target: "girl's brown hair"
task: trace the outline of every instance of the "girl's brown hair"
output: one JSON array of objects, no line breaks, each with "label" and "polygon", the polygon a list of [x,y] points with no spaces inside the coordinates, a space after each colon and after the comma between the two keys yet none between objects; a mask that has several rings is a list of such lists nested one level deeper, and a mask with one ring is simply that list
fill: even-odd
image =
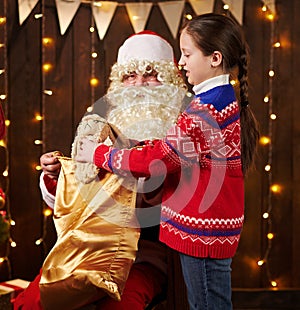
[{"label": "girl's brown hair", "polygon": [[259,135],[258,124],[249,106],[248,91],[248,71],[249,49],[240,25],[236,21],[229,17],[224,15],[212,13],[208,13],[196,17],[186,23],[180,31],[184,31],[191,36],[195,44],[202,52],[206,57],[212,54],[216,51],[220,51],[223,57],[223,68],[224,72],[233,72],[237,67],[238,71],[240,105],[241,139],[242,167],[245,175],[254,162]]}]

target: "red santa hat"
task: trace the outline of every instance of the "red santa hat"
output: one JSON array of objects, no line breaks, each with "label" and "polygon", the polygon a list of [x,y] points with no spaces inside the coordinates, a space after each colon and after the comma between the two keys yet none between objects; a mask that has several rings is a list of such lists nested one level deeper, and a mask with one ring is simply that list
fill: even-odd
[{"label": "red santa hat", "polygon": [[156,33],[151,31],[143,31],[133,35],[127,39],[119,49],[118,53],[117,62],[119,64],[125,64],[132,60],[137,60],[160,61],[174,61],[174,55],[172,46],[163,38]]}]

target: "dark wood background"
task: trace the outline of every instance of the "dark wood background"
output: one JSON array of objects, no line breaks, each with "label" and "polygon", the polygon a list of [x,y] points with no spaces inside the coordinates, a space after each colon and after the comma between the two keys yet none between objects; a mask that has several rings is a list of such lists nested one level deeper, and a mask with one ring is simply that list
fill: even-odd
[{"label": "dark wood background", "polygon": [[[39,270],[45,256],[55,240],[55,235],[52,222],[49,217],[44,223],[43,213],[43,205],[38,185],[40,172],[34,169],[44,151],[60,150],[68,156],[77,124],[92,101],[102,96],[107,88],[110,69],[116,58],[118,48],[125,39],[134,32],[124,6],[118,6],[105,38],[101,42],[95,32],[95,48],[100,56],[95,61],[95,72],[101,84],[92,91],[89,82],[91,75],[91,34],[89,30],[92,19],[90,5],[82,3],[68,31],[61,37],[54,0],[45,1],[44,26],[41,19],[35,19],[34,14],[41,12],[41,0],[21,27],[18,22],[17,0],[9,0],[8,5],[8,17],[7,21],[8,33],[8,101],[6,113],[11,122],[8,132],[9,170],[9,197],[11,214],[16,223],[11,229],[11,236],[18,246],[10,249],[10,257],[12,277],[32,280]],[[300,111],[298,88],[300,84],[299,72],[300,68],[300,0],[289,1],[277,0],[276,5],[278,14],[275,28],[282,45],[274,54],[273,104],[277,119],[273,124],[272,156],[273,162],[272,168],[273,181],[282,184],[283,190],[280,194],[272,197],[272,230],[275,235],[271,245],[267,267],[258,267],[256,263],[264,254],[268,245],[266,234],[268,230],[267,221],[261,217],[268,207],[268,175],[264,170],[268,155],[268,147],[260,147],[256,171],[251,172],[246,183],[245,224],[239,248],[233,262],[232,282],[234,288],[260,288],[269,287],[269,279],[276,279],[280,288],[300,288],[300,227],[299,223],[300,215],[300,125],[298,118]],[[268,72],[270,61],[270,23],[260,11],[261,1],[248,1],[244,0],[244,20],[243,27],[251,50],[250,83],[250,102],[260,124],[262,134],[267,134],[269,125],[268,105],[262,101],[269,88]],[[172,43],[179,60],[178,40],[173,38],[158,6],[154,5],[145,28],[158,32]],[[54,38],[54,45],[43,49],[41,39],[43,30],[45,36]],[[41,69],[42,61],[54,63],[54,68],[43,76]],[[44,246],[35,246],[35,241],[43,234],[43,230],[47,232]],[[223,13],[222,1],[215,1],[214,12]],[[3,264],[0,269],[2,281],[8,278],[7,269]],[[34,117],[37,112],[45,116],[42,122],[35,121]],[[185,13],[194,13],[189,3],[185,2]],[[51,89],[54,95],[48,96],[43,94],[43,89]],[[43,145],[34,145],[34,139],[43,139]],[[3,3],[0,7],[3,11]]]}]

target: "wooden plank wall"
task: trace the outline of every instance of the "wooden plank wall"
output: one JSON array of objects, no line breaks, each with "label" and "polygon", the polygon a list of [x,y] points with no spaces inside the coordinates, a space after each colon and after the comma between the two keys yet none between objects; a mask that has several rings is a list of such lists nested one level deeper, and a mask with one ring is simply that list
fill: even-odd
[{"label": "wooden plank wall", "polygon": [[290,185],[292,189],[291,202],[292,209],[291,214],[291,220],[292,228],[291,235],[287,236],[287,238],[291,239],[293,249],[290,263],[292,276],[292,286],[299,287],[300,271],[299,261],[300,253],[300,229],[300,225],[298,225],[298,220],[300,217],[300,190],[299,192],[300,177],[298,171],[300,171],[300,163],[299,159],[300,151],[300,124],[297,118],[300,112],[300,106],[297,99],[297,90],[300,84],[300,77],[298,73],[300,66],[300,61],[299,57],[300,53],[300,33],[299,20],[296,15],[300,12],[300,2],[295,0],[292,7],[291,7],[293,14],[289,10],[286,14],[286,16],[292,16],[291,21],[290,28],[283,24],[282,26],[286,28],[285,32],[287,36],[290,36],[291,47],[291,51],[287,56],[285,60],[289,65],[290,75],[286,82],[290,85],[286,91],[283,88],[282,92],[287,94],[287,98],[284,96],[286,104],[290,102],[293,103],[293,108],[292,115],[294,116],[290,121],[292,124],[291,142],[293,149],[292,154],[292,158],[288,159],[293,164],[292,175]]},{"label": "wooden plank wall", "polygon": [[[51,219],[47,220],[45,246],[36,247],[35,242],[43,233],[42,201],[38,186],[39,174],[34,168],[43,152],[59,149],[68,156],[77,124],[91,102],[104,94],[107,88],[109,71],[116,58],[118,47],[133,31],[124,6],[118,6],[106,36],[101,42],[95,34],[95,47],[99,55],[95,62],[96,75],[100,80],[100,84],[93,92],[89,84],[91,73],[91,34],[89,30],[91,23],[91,12],[88,4],[82,4],[65,36],[60,35],[54,0],[45,1],[45,23],[43,29],[41,19],[35,19],[34,14],[41,12],[41,0],[21,27],[18,23],[17,0],[8,1],[8,53],[9,75],[9,103],[8,116],[11,122],[8,133],[10,166],[10,203],[12,215],[17,224],[10,231],[18,246],[10,250],[10,257],[12,268],[12,277],[30,280],[37,274],[44,258],[55,240],[55,235]],[[298,56],[300,52],[300,20],[296,17],[300,10],[299,0],[292,1],[276,1],[279,17],[275,28],[284,46],[275,52],[274,109],[278,117],[273,129],[273,182],[283,183],[284,189],[280,195],[272,198],[272,220],[275,237],[272,243],[268,264],[271,275],[279,281],[281,287],[300,287],[300,268],[298,263],[300,258],[299,224],[300,178],[299,173],[300,135],[298,94],[300,61]],[[264,170],[268,153],[267,147],[260,147],[256,171],[251,172],[246,182],[246,220],[239,248],[233,263],[233,288],[250,288],[269,287],[266,267],[258,268],[255,262],[264,255],[267,245],[266,236],[267,226],[261,215],[267,207],[268,177]],[[261,1],[244,1],[244,30],[251,49],[250,86],[250,102],[260,123],[262,134],[268,133],[268,105],[262,102],[269,85],[268,75],[270,48],[270,25],[260,11]],[[157,5],[153,6],[146,28],[162,34],[174,46],[176,57],[179,58],[178,40],[173,38]],[[54,46],[42,48],[41,39],[43,30],[45,35],[54,38]],[[41,69],[42,60],[54,63],[54,69],[43,76]],[[222,1],[216,1],[214,11],[223,12]],[[34,120],[35,113],[44,113],[43,123]],[[43,89],[53,89],[53,96],[43,96]],[[43,138],[45,143],[41,146],[34,145],[33,140]],[[190,4],[185,3],[185,13],[193,13]],[[7,275],[2,267],[0,276],[5,279]],[[175,273],[180,266],[175,262]]]}]

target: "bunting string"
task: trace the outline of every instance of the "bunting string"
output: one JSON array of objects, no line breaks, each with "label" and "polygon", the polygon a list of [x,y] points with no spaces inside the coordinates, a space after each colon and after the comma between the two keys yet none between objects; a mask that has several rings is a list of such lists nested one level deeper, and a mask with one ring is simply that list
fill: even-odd
[{"label": "bunting string", "polygon": [[[112,1],[84,0],[55,0],[57,14],[61,32],[61,35],[64,35],[76,14],[81,4],[87,4],[91,5],[93,13],[100,40],[103,39],[114,15],[115,11],[117,7],[125,6],[130,21],[135,32],[143,31],[150,15],[152,6],[158,6],[172,34],[176,39],[178,32],[178,27],[184,10],[184,6],[187,1],[189,2],[196,15],[213,12],[214,4],[216,0],[181,0],[175,1],[151,2],[136,2],[120,3]],[[228,6],[228,10],[235,19],[241,24],[243,24],[243,18],[244,0],[223,0],[224,5]],[[20,26],[25,21],[39,1],[40,0],[18,0],[19,18]],[[274,7],[275,0],[267,0],[269,8]]]}]

